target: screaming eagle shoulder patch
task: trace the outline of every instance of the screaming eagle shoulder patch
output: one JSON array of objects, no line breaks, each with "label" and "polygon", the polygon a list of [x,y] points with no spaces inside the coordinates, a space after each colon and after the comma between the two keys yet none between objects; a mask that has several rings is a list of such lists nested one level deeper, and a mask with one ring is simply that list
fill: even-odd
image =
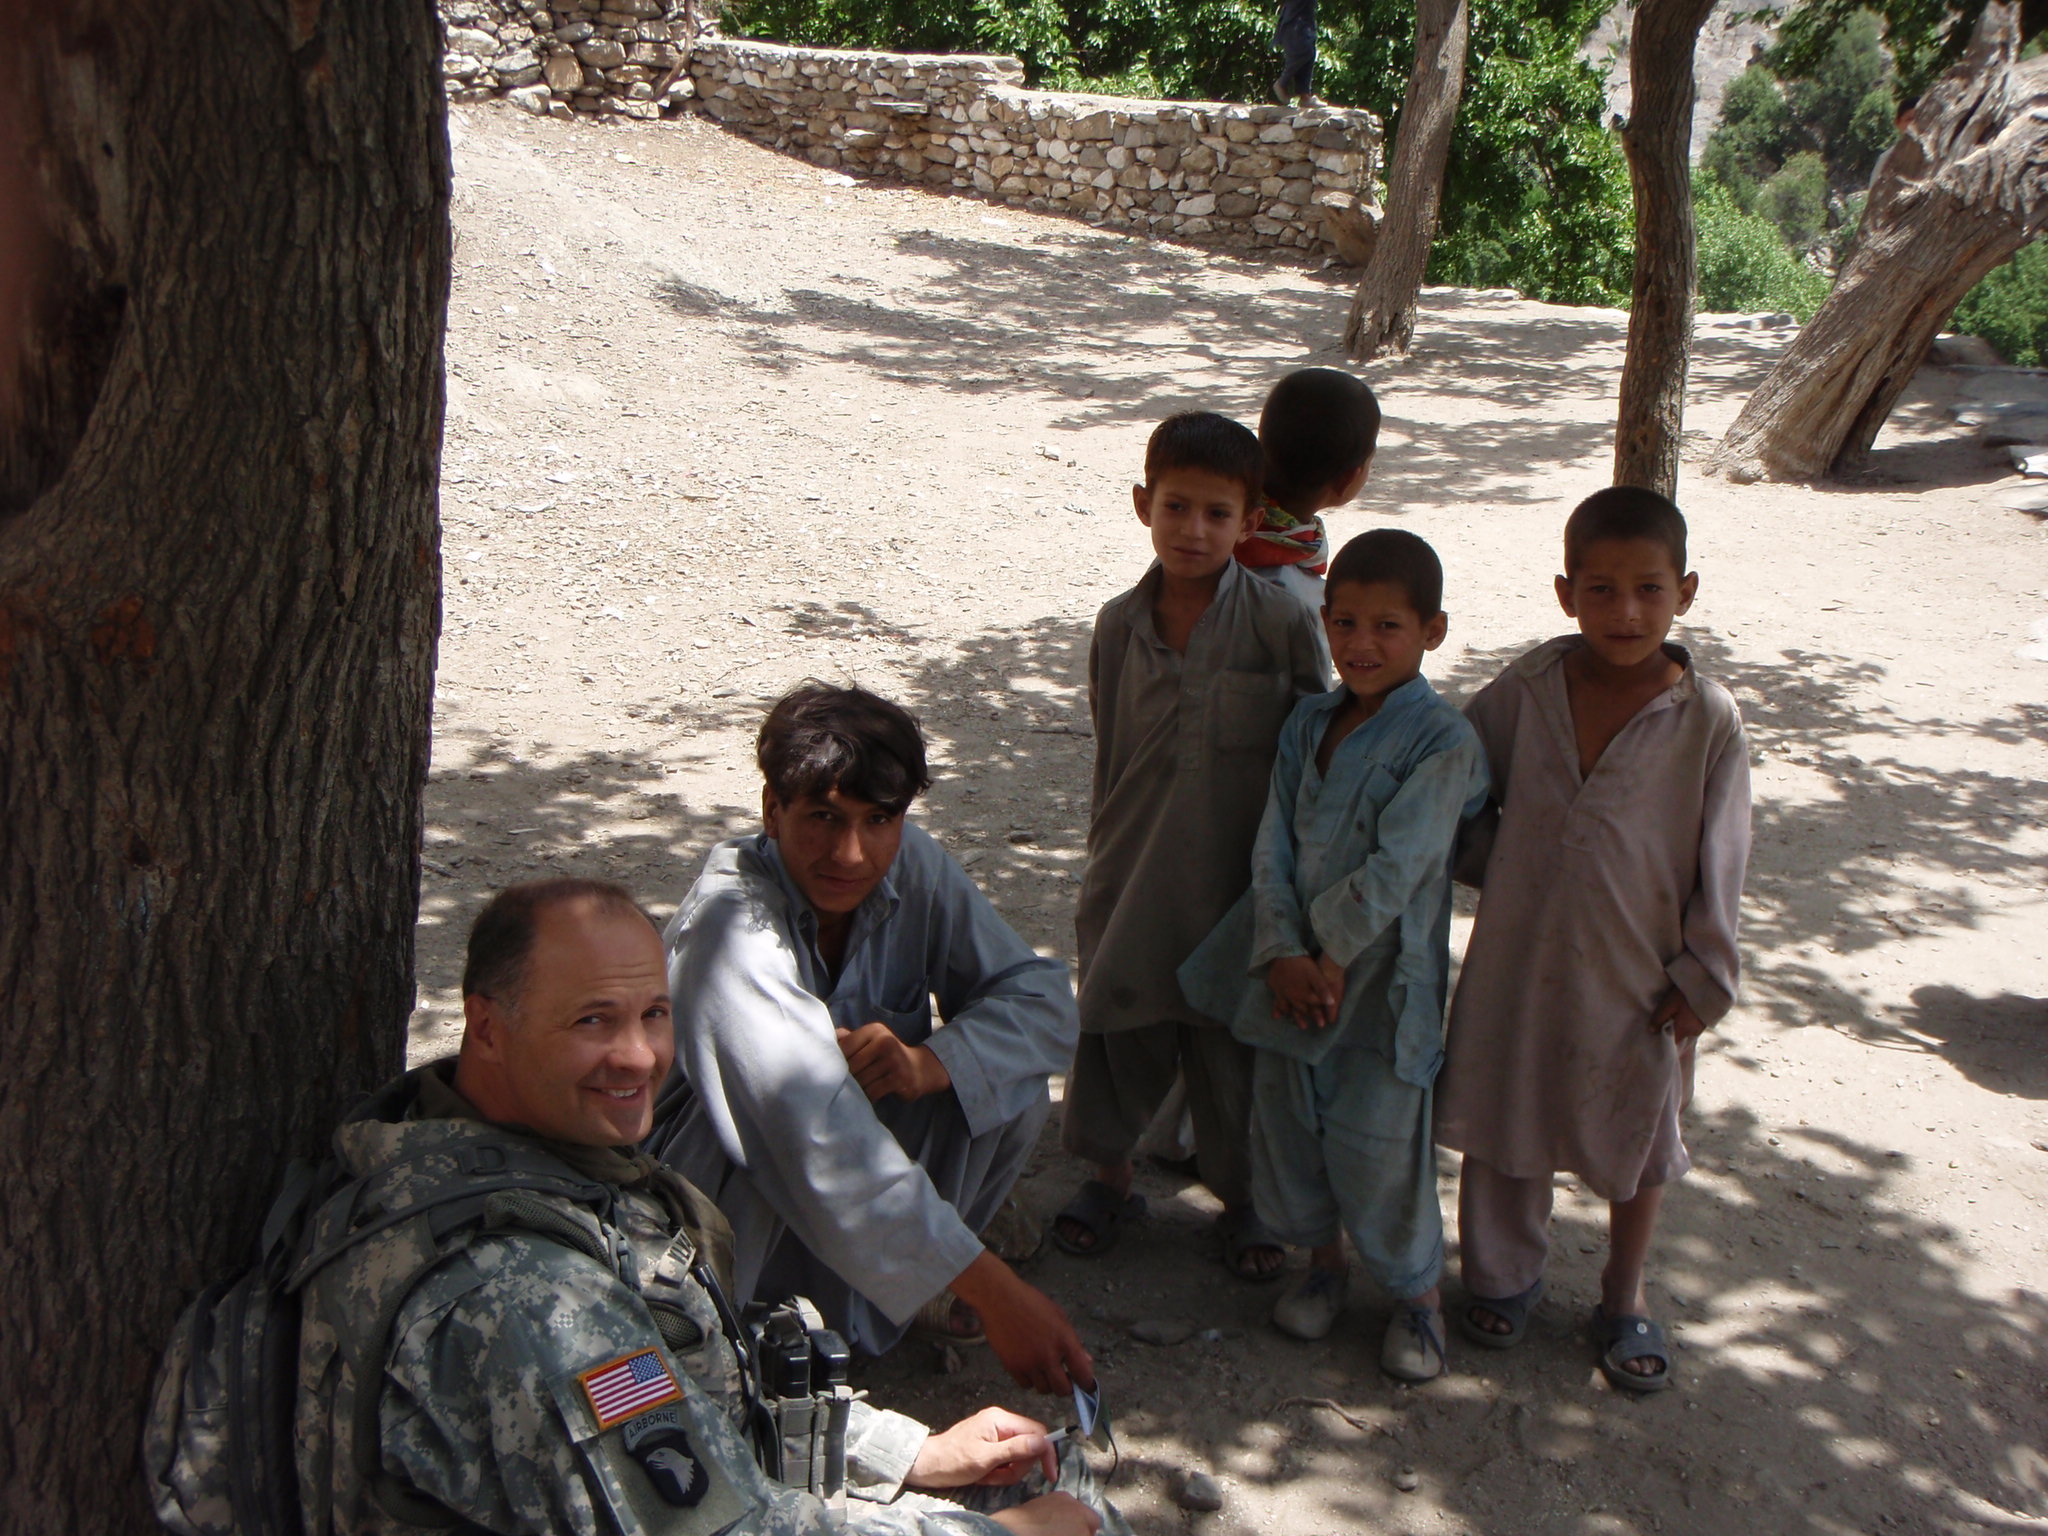
[{"label": "screaming eagle shoulder patch", "polygon": [[629,1422],[622,1433],[626,1450],[639,1464],[662,1499],[670,1505],[692,1509],[703,1500],[710,1486],[709,1474],[694,1450],[676,1409],[666,1408],[643,1414]]},{"label": "screaming eagle shoulder patch", "polygon": [[683,1392],[658,1349],[650,1348],[614,1360],[580,1373],[576,1378],[587,1399],[600,1433],[653,1407],[678,1401]]}]

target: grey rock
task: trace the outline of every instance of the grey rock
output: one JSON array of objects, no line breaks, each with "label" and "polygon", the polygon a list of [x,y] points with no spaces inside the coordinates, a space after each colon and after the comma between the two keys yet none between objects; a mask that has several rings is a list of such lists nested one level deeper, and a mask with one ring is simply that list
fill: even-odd
[{"label": "grey rock", "polygon": [[2048,407],[2026,412],[2016,412],[2004,415],[1994,422],[1984,425],[1980,433],[1981,441],[1988,447],[2002,447],[2033,442],[2048,441]]},{"label": "grey rock", "polygon": [[537,116],[548,116],[550,101],[550,92],[544,84],[532,84],[508,91],[506,97],[508,101]]},{"label": "grey rock", "polygon": [[964,1360],[959,1350],[949,1342],[937,1346],[935,1353],[935,1367],[938,1374],[951,1375],[958,1374],[964,1370]]},{"label": "grey rock", "polygon": [[547,83],[552,90],[565,93],[571,92],[581,87],[584,81],[583,69],[579,61],[569,51],[559,51],[549,54],[543,65],[543,72]]},{"label": "grey rock", "polygon": [[1959,366],[1998,367],[2006,361],[1987,340],[1975,336],[1944,333],[1936,338],[1929,351],[1927,362],[1937,366]]},{"label": "grey rock", "polygon": [[585,65],[602,70],[622,67],[627,62],[624,48],[614,39],[593,37],[577,44],[575,48],[576,55]]},{"label": "grey rock", "polygon": [[1202,1472],[1190,1472],[1184,1477],[1176,1496],[1176,1501],[1181,1508],[1194,1512],[1213,1512],[1221,1509],[1223,1502],[1222,1490],[1214,1479]]},{"label": "grey rock", "polygon": [[578,20],[557,27],[554,36],[561,42],[572,45],[591,38],[595,33],[595,27],[591,22]]},{"label": "grey rock", "polygon": [[1403,1492],[1415,1492],[1419,1486],[1420,1481],[1418,1472],[1413,1467],[1401,1467],[1394,1472],[1391,1479],[1395,1488]]},{"label": "grey rock", "polygon": [[1179,1319],[1146,1318],[1132,1323],[1127,1331],[1131,1337],[1139,1342],[1162,1347],[1170,1347],[1184,1342],[1195,1333],[1194,1323]]},{"label": "grey rock", "polygon": [[2048,443],[2013,445],[2008,451],[2015,467],[2023,476],[2048,479]]},{"label": "grey rock", "polygon": [[484,57],[497,53],[500,47],[498,39],[491,34],[470,28],[450,27],[447,31],[447,46],[450,51]]}]

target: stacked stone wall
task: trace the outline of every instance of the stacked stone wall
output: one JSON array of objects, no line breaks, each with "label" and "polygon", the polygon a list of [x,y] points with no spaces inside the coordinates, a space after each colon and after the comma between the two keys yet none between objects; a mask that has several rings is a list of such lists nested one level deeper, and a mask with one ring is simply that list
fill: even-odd
[{"label": "stacked stone wall", "polygon": [[800,48],[710,36],[690,40],[684,0],[440,0],[446,35],[445,78],[455,100],[502,96],[536,115],[659,118],[696,99],[708,115],[749,136],[825,167],[979,195],[1032,210],[1073,214],[1111,227],[1250,250],[1308,251],[1332,245],[1358,260],[1355,233],[1374,228],[1381,143],[1379,120],[1362,110],[1153,101],[1026,90],[1019,60],[997,55],[911,55]]},{"label": "stacked stone wall", "polygon": [[652,120],[678,108],[694,89],[685,68],[688,34],[682,0],[440,0],[446,40],[444,77],[453,100],[475,100],[502,95],[530,112],[561,117],[611,114]]},{"label": "stacked stone wall", "polygon": [[823,166],[973,193],[1028,209],[1075,214],[1107,226],[1246,249],[1310,250],[1334,243],[1335,227],[1373,218],[1381,141],[1380,123],[1366,111],[1330,108],[1298,112],[1273,106],[1154,101],[1025,90],[1020,61],[1004,56],[894,54],[800,48],[712,37],[697,39],[686,62],[701,109],[724,124]]}]

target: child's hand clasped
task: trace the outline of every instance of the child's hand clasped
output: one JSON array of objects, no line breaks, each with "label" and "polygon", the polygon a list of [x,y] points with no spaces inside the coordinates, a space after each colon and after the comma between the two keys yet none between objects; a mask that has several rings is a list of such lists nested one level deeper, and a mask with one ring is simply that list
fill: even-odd
[{"label": "child's hand clasped", "polygon": [[1267,983],[1275,998],[1274,1017],[1291,1017],[1301,1029],[1327,1028],[1334,1020],[1345,990],[1343,969],[1325,957],[1289,956],[1273,961],[1268,969]]},{"label": "child's hand clasped", "polygon": [[1656,1009],[1650,1021],[1652,1031],[1669,1032],[1677,1045],[1682,1047],[1700,1035],[1706,1027],[1680,990],[1674,986]]}]

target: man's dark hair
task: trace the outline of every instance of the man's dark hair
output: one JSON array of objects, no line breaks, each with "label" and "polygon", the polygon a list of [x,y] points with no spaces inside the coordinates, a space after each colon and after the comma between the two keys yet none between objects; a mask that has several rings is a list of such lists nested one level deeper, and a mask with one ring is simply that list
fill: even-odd
[{"label": "man's dark hair", "polygon": [[1168,417],[1155,428],[1148,441],[1145,460],[1145,484],[1151,487],[1163,471],[1194,468],[1243,485],[1248,509],[1256,505],[1263,485],[1263,459],[1259,440],[1248,428],[1229,418],[1210,412],[1185,412]]},{"label": "man's dark hair", "polygon": [[1687,525],[1674,502],[1654,491],[1640,487],[1616,486],[1593,493],[1573,510],[1565,526],[1565,571],[1568,576],[1575,573],[1590,543],[1611,540],[1650,540],[1662,544],[1670,554],[1677,575],[1684,577],[1687,569]]},{"label": "man's dark hair", "polygon": [[1426,623],[1442,611],[1443,574],[1440,560],[1427,542],[1405,529],[1381,528],[1356,536],[1346,543],[1329,566],[1325,584],[1326,597],[1344,583],[1391,583],[1400,586],[1417,615]]},{"label": "man's dark hair", "polygon": [[1373,457],[1382,414],[1371,388],[1352,374],[1338,369],[1318,367],[1299,370],[1282,378],[1269,393],[1261,412],[1258,436],[1265,453],[1265,493],[1280,505],[1302,501],[1346,480]]},{"label": "man's dark hair", "polygon": [[899,815],[931,784],[923,736],[915,718],[899,705],[865,689],[837,687],[813,681],[798,686],[773,705],[757,736],[757,762],[769,788],[784,806],[806,797],[823,798],[835,789],[851,798],[871,803]]},{"label": "man's dark hair", "polygon": [[573,877],[558,877],[512,885],[496,893],[478,914],[470,931],[461,988],[463,996],[482,995],[513,1005],[525,979],[525,973],[541,913],[553,906],[581,900],[593,901],[608,915],[636,915],[652,923],[626,888],[611,881]]}]

